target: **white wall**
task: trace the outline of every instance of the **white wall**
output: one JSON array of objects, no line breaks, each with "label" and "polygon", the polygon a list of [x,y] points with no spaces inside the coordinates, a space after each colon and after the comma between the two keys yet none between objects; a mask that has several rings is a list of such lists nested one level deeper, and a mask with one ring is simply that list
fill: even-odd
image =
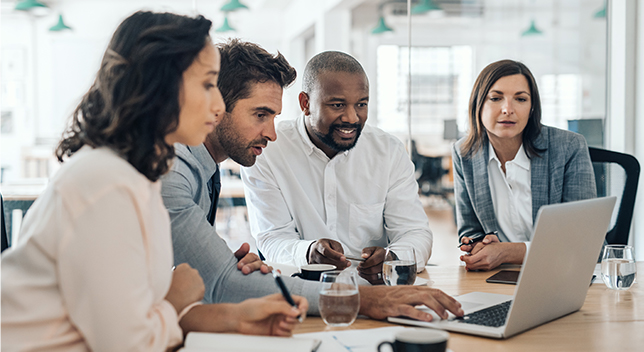
[{"label": "white wall", "polygon": [[[637,158],[641,166],[644,166],[644,141],[641,137],[644,133],[644,65],[644,4],[635,0],[610,1],[611,16],[610,29],[611,34],[610,51],[609,76],[608,131],[610,137],[608,148],[614,150],[632,154]],[[633,217],[633,226],[629,240],[636,247],[636,257],[639,261],[644,259],[644,172],[640,176],[635,211]]]}]

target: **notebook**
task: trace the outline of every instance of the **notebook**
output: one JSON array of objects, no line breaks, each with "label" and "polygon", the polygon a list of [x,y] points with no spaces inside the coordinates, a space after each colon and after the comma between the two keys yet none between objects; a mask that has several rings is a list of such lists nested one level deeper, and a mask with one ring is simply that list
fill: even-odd
[{"label": "notebook", "polygon": [[309,338],[260,336],[251,335],[191,332],[187,336],[185,340],[184,346],[179,352],[276,352],[315,352],[319,346],[321,341]]},{"label": "notebook", "polygon": [[606,197],[545,206],[540,209],[533,231],[532,242],[524,261],[515,292],[513,296],[479,292],[474,292],[456,297],[466,314],[464,318],[451,317],[441,321],[434,312],[434,322],[424,322],[402,317],[394,317],[387,319],[391,322],[441,329],[495,338],[506,338],[576,311],[582,307],[611,218],[616,197]]}]

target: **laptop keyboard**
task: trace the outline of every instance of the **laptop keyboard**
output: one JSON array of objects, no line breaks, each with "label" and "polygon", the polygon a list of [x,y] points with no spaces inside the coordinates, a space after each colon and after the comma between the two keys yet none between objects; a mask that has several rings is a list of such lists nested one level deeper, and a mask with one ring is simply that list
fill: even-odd
[{"label": "laptop keyboard", "polygon": [[463,323],[480,325],[494,327],[499,327],[504,325],[509,311],[510,306],[512,301],[510,300],[469,314],[457,319],[456,321]]}]

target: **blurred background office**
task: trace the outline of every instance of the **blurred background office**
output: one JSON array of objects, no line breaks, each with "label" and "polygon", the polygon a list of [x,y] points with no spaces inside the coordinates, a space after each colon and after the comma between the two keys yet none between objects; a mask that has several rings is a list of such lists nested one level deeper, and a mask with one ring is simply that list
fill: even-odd
[{"label": "blurred background office", "polygon": [[[371,81],[369,123],[394,134],[411,147],[425,206],[452,212],[450,145],[467,130],[467,106],[473,81],[481,69],[493,61],[508,58],[524,62],[537,78],[542,98],[543,123],[584,133],[589,145],[644,157],[644,132],[644,44],[644,4],[631,0],[222,0],[1,0],[0,85],[0,189],[4,198],[9,241],[17,235],[21,217],[59,167],[52,154],[69,115],[91,83],[110,35],[121,20],[138,9],[203,15],[214,21],[214,41],[236,36],[259,44],[271,52],[280,51],[300,73],[310,57],[324,50],[340,50],[355,56],[363,65]],[[216,225],[233,248],[249,236],[236,165],[226,161],[228,180],[222,181],[224,195],[229,195]],[[629,242],[636,245],[638,259],[644,258],[644,201],[638,198]],[[285,92],[281,119],[295,119],[300,113],[297,102],[301,79]],[[623,173],[606,171],[607,193],[621,192]],[[446,225],[445,229],[455,237],[455,227]]]}]

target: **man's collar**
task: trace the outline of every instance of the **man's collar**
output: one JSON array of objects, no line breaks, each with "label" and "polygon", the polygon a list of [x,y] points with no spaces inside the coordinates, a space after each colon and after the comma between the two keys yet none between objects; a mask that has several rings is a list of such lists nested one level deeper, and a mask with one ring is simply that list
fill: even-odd
[{"label": "man's collar", "polygon": [[298,120],[296,123],[297,127],[297,131],[298,131],[306,148],[306,153],[310,156],[313,152],[314,149],[320,149],[314,145],[309,136],[306,130],[305,121],[306,116],[302,115]]},{"label": "man's collar", "polygon": [[[306,129],[305,122],[305,115],[302,115],[296,123],[297,125],[297,129],[306,147],[306,151],[309,156],[313,153],[314,150],[317,150],[323,154],[326,155],[325,153],[312,142],[310,137]],[[335,154],[343,154],[346,156],[352,150],[346,150]]]},{"label": "man's collar", "polygon": [[208,175],[213,175],[217,168],[217,164],[212,157],[208,151],[204,144],[201,144],[197,146],[187,146],[188,149],[202,166],[205,171],[206,171]]}]

